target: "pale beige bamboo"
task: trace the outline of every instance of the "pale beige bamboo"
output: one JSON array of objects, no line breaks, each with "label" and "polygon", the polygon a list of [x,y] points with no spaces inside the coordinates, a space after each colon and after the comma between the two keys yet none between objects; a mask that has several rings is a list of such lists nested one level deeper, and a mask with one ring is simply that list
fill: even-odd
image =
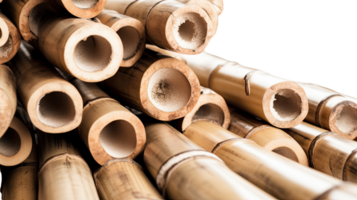
[{"label": "pale beige bamboo", "polygon": [[287,131],[303,148],[308,156],[310,163],[311,167],[342,180],[353,182],[357,183],[357,142],[348,139],[335,133],[329,131],[324,129],[319,128],[313,125],[304,122],[297,126],[292,128]]},{"label": "pale beige bamboo", "polygon": [[150,182],[143,172],[141,166],[131,159],[113,159],[105,163],[94,175],[96,186],[101,200],[118,200],[123,199],[127,200],[150,199],[163,199],[159,193]]},{"label": "pale beige bamboo", "polygon": [[115,11],[111,10],[106,10],[104,9],[97,17],[101,22],[114,30],[119,36],[123,42],[124,54],[122,63],[119,65],[122,67],[130,67],[136,63],[141,57],[144,51],[146,42],[146,37],[145,28],[143,24],[137,19],[120,14]]},{"label": "pale beige bamboo", "polygon": [[194,107],[198,101],[200,93],[200,86],[196,76],[190,68],[183,62],[170,57],[160,55],[147,49],[140,60],[131,68],[120,68],[120,69],[115,76],[103,82],[102,86],[112,95],[119,98],[124,101],[129,105],[157,119],[164,121],[170,121],[176,119],[181,118],[190,112]]},{"label": "pale beige bamboo", "polygon": [[20,46],[21,41],[21,37],[19,32],[17,28],[15,26],[4,14],[0,12],[0,32],[1,30],[0,39],[0,65],[9,61],[14,57]]},{"label": "pale beige bamboo", "polygon": [[217,11],[219,15],[223,12],[224,6],[223,0],[206,0],[212,3],[216,8]]},{"label": "pale beige bamboo", "polygon": [[26,109],[34,126],[43,131],[49,133],[63,133],[74,129],[79,126],[82,118],[83,103],[80,95],[76,88],[61,77],[42,56],[39,52],[35,51],[30,45],[23,43],[19,51],[11,62],[11,66],[15,74],[17,81],[17,91],[19,95],[19,98]]},{"label": "pale beige bamboo", "polygon": [[351,194],[355,198],[357,197],[354,193],[357,188],[356,184],[346,183],[317,171],[304,166],[275,154],[264,149],[251,140],[242,138],[217,125],[204,121],[197,121],[190,125],[183,134],[200,146],[207,150],[212,152],[219,157],[235,172],[242,176],[249,181],[262,189],[280,199],[317,199],[322,198],[329,199],[333,199],[333,194],[338,193],[345,195]]},{"label": "pale beige bamboo", "polygon": [[254,119],[253,116],[238,110],[230,108],[231,118],[231,124],[229,130],[234,133],[241,137],[253,140],[255,142],[266,149],[266,150],[274,152],[282,156],[286,157],[303,165],[308,166],[308,160],[306,155],[304,151],[298,143],[284,131],[273,127],[268,125],[262,121],[257,119]]},{"label": "pale beige bamboo", "polygon": [[253,185],[231,171],[217,157],[210,153],[205,151],[193,143],[172,127],[166,124],[160,123],[148,124],[146,127],[148,141],[144,153],[144,161],[148,170],[155,179],[158,186],[164,196],[170,199],[262,199],[272,199],[272,197],[257,188]]},{"label": "pale beige bamboo", "polygon": [[17,102],[16,87],[16,82],[15,77],[13,73],[10,68],[5,65],[0,65],[0,122],[1,120],[0,127],[0,138],[1,138],[8,128],[16,111]]},{"label": "pale beige bamboo", "polygon": [[49,2],[55,10],[64,10],[77,17],[84,18],[92,18],[96,16],[103,10],[107,0],[49,0]]}]

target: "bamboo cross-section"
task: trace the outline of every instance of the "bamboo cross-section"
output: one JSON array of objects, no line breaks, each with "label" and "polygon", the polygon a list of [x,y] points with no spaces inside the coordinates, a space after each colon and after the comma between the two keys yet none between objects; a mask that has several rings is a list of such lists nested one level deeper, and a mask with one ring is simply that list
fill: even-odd
[{"label": "bamboo cross-section", "polygon": [[0,11],[0,60],[0,64],[6,63],[14,57],[20,46],[21,42],[21,37],[19,32],[15,25],[2,13]]},{"label": "bamboo cross-section", "polygon": [[5,65],[0,65],[0,122],[1,120],[0,127],[0,138],[1,138],[8,128],[16,111],[17,102],[16,87],[16,82],[15,77],[13,73],[9,67]]}]

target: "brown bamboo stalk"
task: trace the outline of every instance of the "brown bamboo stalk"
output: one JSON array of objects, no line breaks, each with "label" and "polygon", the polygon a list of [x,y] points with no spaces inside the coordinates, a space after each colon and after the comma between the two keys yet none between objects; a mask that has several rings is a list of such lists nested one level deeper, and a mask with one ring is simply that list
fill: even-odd
[{"label": "brown bamboo stalk", "polygon": [[150,182],[143,172],[141,166],[131,159],[113,159],[105,163],[94,175],[96,185],[99,195],[102,200],[118,200],[123,199],[127,200],[146,199],[163,199],[158,192]]},{"label": "brown bamboo stalk", "polygon": [[19,32],[18,30],[12,22],[2,13],[0,13],[0,29],[1,33],[0,40],[0,64],[5,63],[12,59],[14,57],[20,46],[21,41],[21,37]]},{"label": "brown bamboo stalk", "polygon": [[1,120],[0,127],[0,138],[1,138],[8,128],[16,111],[17,101],[15,77],[13,73],[10,68],[5,65],[0,65],[0,122]]},{"label": "brown bamboo stalk", "polygon": [[351,195],[356,199],[356,185],[351,183],[345,183],[339,180],[329,176],[267,151],[251,140],[245,139],[238,136],[217,125],[204,121],[197,121],[190,125],[184,133],[184,135],[203,148],[212,152],[219,157],[235,172],[242,176],[249,181],[274,196],[280,199],[333,199],[333,193],[339,193],[342,195]]},{"label": "brown bamboo stalk", "polygon": [[54,9],[66,11],[73,15],[77,17],[84,18],[92,18],[96,16],[103,10],[106,3],[106,0],[59,0],[50,0],[49,3],[51,4]]},{"label": "brown bamboo stalk", "polygon": [[230,108],[231,118],[231,124],[229,130],[234,133],[243,138],[251,139],[252,140],[267,150],[288,158],[299,163],[303,165],[308,166],[308,160],[306,155],[304,151],[298,143],[290,136],[282,130],[273,127],[268,125],[262,121],[254,118],[250,115],[242,112],[235,109]]},{"label": "brown bamboo stalk", "polygon": [[25,43],[23,43],[19,51],[11,62],[11,66],[17,79],[17,89],[19,96],[19,98],[26,109],[34,126],[43,131],[49,133],[63,133],[74,129],[79,126],[82,118],[83,103],[80,95],[76,88],[61,77],[45,60],[42,56],[29,45]]},{"label": "brown bamboo stalk", "polygon": [[115,76],[103,82],[102,85],[110,94],[119,98],[124,101],[129,105],[157,119],[164,121],[170,121],[176,119],[181,118],[190,112],[194,107],[198,101],[200,93],[200,86],[196,76],[190,68],[184,63],[176,59],[160,55],[147,49],[140,60],[131,68],[120,68],[120,69]]},{"label": "brown bamboo stalk", "polygon": [[357,172],[356,174],[357,166],[357,142],[348,139],[335,133],[317,127],[304,122],[297,126],[292,128],[287,131],[303,148],[308,156],[310,162],[310,166],[320,171],[335,177],[342,180],[353,182],[357,183]]},{"label": "brown bamboo stalk", "polygon": [[136,63],[140,58],[144,52],[146,41],[146,37],[145,28],[143,24],[139,20],[120,14],[115,11],[111,10],[106,10],[104,9],[97,17],[102,23],[108,26],[114,30],[119,36],[123,42],[124,54],[122,63],[119,65],[122,67],[130,67]]},{"label": "brown bamboo stalk", "polygon": [[148,170],[156,180],[156,182],[164,197],[171,199],[261,199],[272,199],[272,197],[258,189],[253,185],[231,171],[214,155],[205,151],[193,143],[172,127],[166,124],[160,123],[148,124],[146,128],[148,142],[144,152],[144,161]]}]

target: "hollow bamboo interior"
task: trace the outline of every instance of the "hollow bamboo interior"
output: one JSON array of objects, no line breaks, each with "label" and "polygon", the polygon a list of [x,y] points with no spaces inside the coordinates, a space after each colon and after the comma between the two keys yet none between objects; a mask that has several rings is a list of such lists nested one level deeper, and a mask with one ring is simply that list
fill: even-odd
[{"label": "hollow bamboo interior", "polygon": [[2,13],[0,11],[0,28],[2,35],[1,33],[0,40],[0,65],[9,61],[14,57],[20,46],[21,42],[21,37],[19,32],[15,25]]},{"label": "hollow bamboo interior", "polygon": [[53,9],[66,11],[75,16],[81,18],[91,18],[95,17],[104,9],[106,2],[106,0],[88,0],[84,1],[80,0],[51,0],[48,2],[52,5]]},{"label": "hollow bamboo interior", "polygon": [[[5,21],[1,16],[0,18],[0,29],[1,33],[0,38],[0,47],[4,46],[7,42],[9,38],[10,34],[9,29]],[[1,15],[3,15],[2,12]]]}]

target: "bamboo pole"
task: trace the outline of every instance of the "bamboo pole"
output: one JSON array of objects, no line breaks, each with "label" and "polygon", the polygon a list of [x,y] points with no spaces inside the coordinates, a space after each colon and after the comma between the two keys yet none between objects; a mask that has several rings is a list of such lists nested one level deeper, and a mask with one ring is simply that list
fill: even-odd
[{"label": "bamboo pole", "polygon": [[144,161],[150,174],[156,179],[156,182],[164,197],[171,199],[261,199],[272,199],[272,197],[258,189],[253,185],[231,171],[225,166],[221,160],[212,154],[205,151],[193,143],[169,125],[160,123],[154,124],[147,124],[146,128],[147,136],[147,145],[144,151]]},{"label": "bamboo pole", "polygon": [[120,14],[115,11],[109,10],[104,9],[97,17],[101,22],[114,30],[118,34],[121,39],[123,43],[124,53],[123,60],[120,66],[123,67],[130,67],[136,63],[141,57],[145,49],[146,39],[146,35],[144,26],[139,20]]},{"label": "bamboo pole", "polygon": [[34,126],[43,131],[49,133],[63,133],[74,129],[79,126],[82,118],[82,114],[83,106],[80,94],[75,87],[66,81],[46,62],[44,58],[29,45],[25,43],[23,43],[19,51],[15,57],[11,62],[12,68],[15,74],[17,81],[17,91],[19,95],[19,98],[26,109]]},{"label": "bamboo pole", "polygon": [[310,166],[320,171],[337,178],[343,180],[357,183],[357,175],[356,171],[357,167],[357,142],[348,139],[335,133],[325,130],[304,122],[304,123],[292,128],[287,131],[303,148],[308,156],[310,162]]},{"label": "bamboo pole", "polygon": [[99,195],[102,200],[118,200],[123,199],[127,200],[146,199],[163,199],[158,192],[150,182],[143,172],[141,166],[131,159],[114,159],[107,162],[94,174],[94,178]]},{"label": "bamboo pole", "polygon": [[176,59],[160,55],[147,49],[140,60],[131,68],[120,68],[120,69],[115,76],[103,82],[102,85],[109,94],[119,98],[129,105],[149,115],[154,118],[164,121],[170,121],[176,119],[181,118],[190,112],[194,107],[198,101],[200,93],[200,86],[196,76],[190,68],[184,63]]},{"label": "bamboo pole", "polygon": [[299,143],[298,143],[284,131],[273,127],[268,125],[262,121],[254,118],[250,115],[239,111],[235,109],[230,108],[231,118],[231,124],[229,130],[233,133],[243,138],[251,139],[266,150],[271,151],[280,155],[286,157],[303,165],[308,166],[308,160],[306,155]]},{"label": "bamboo pole", "polygon": [[48,2],[52,5],[53,9],[66,11],[75,16],[81,18],[92,18],[96,16],[103,10],[106,3],[106,0],[84,0],[86,1],[80,0],[51,0]]},{"label": "bamboo pole", "polygon": [[9,61],[14,57],[20,46],[21,41],[21,37],[19,32],[18,30],[12,22],[2,13],[0,13],[0,33],[1,31],[0,38],[0,64],[5,63]]},{"label": "bamboo pole", "polygon": [[265,150],[254,142],[250,140],[242,138],[232,133],[217,125],[204,121],[197,121],[190,125],[183,134],[197,144],[208,151],[212,152],[219,157],[235,172],[242,176],[249,181],[274,196],[280,199],[333,199],[336,192],[342,195],[350,195],[356,198],[356,185],[352,183],[345,183],[339,180],[309,168]]},{"label": "bamboo pole", "polygon": [[0,65],[0,122],[1,120],[0,127],[0,138],[1,138],[8,128],[16,111],[17,101],[15,77],[13,73],[10,68],[5,65]]}]

